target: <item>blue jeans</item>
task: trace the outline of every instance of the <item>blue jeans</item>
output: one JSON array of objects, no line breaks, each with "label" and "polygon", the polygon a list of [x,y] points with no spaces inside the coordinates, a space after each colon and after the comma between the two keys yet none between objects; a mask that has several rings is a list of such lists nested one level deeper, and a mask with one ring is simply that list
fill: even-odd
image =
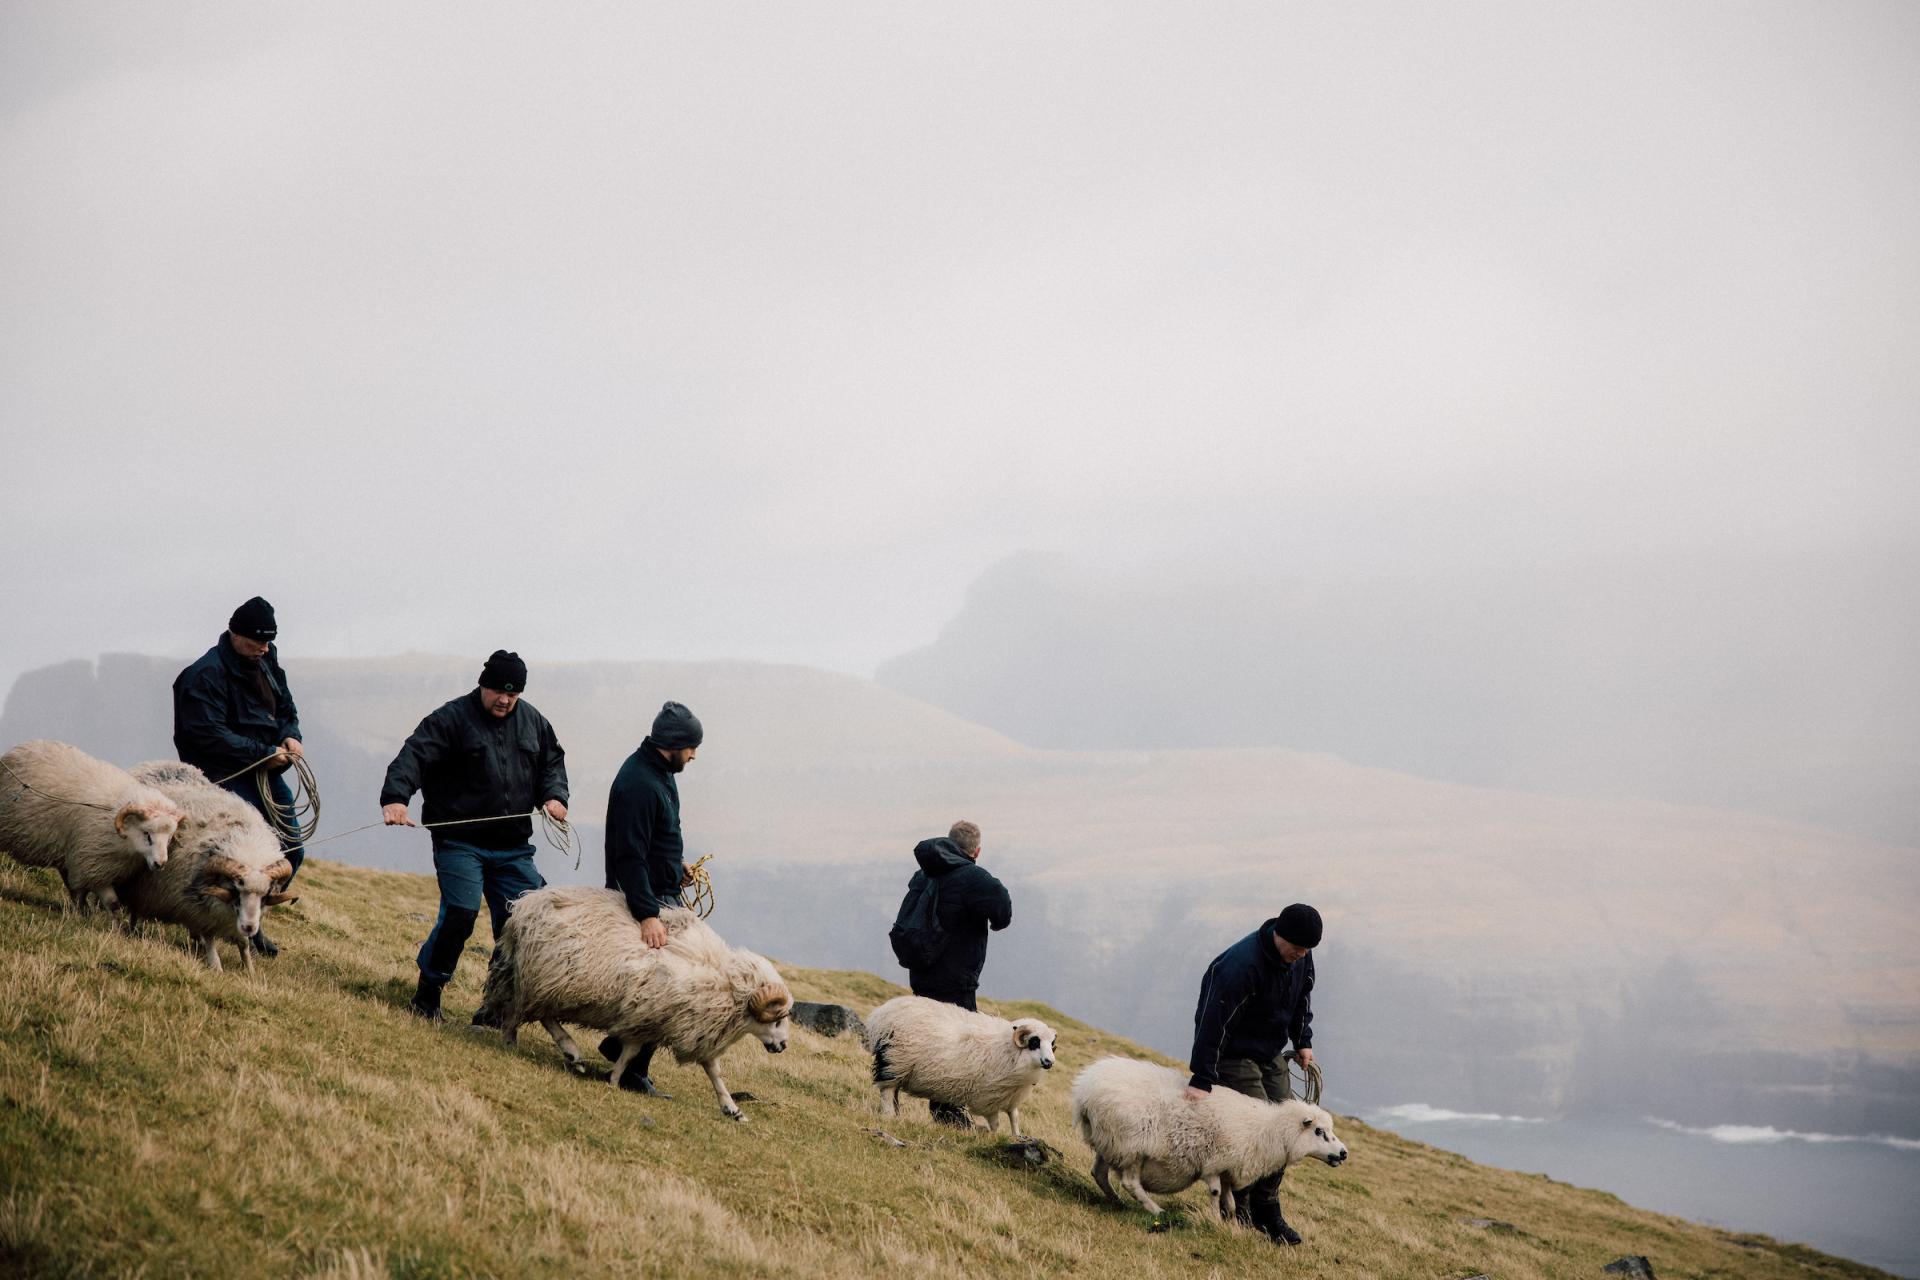
[{"label": "blue jeans", "polygon": [[535,849],[531,843],[510,849],[494,850],[452,840],[442,840],[435,843],[433,859],[441,897],[438,917],[416,960],[424,978],[442,986],[451,980],[460,955],[473,931],[483,898],[488,909],[496,943],[506,924],[510,904],[521,895],[546,885],[534,864]]},{"label": "blue jeans", "polygon": [[[283,853],[297,874],[304,860],[304,845],[288,844],[263,801],[253,773],[247,773],[224,784],[225,789],[236,795],[261,814],[280,839]],[[291,790],[281,774],[270,777],[270,789],[274,804],[288,821],[292,820],[293,798]]]}]

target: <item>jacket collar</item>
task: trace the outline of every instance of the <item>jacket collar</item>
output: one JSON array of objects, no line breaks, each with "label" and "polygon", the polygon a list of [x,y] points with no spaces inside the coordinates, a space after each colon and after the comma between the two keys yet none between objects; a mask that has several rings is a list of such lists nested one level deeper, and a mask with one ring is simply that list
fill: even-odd
[{"label": "jacket collar", "polygon": [[950,838],[940,837],[921,841],[915,848],[914,855],[921,869],[930,877],[938,877],[974,863]]}]

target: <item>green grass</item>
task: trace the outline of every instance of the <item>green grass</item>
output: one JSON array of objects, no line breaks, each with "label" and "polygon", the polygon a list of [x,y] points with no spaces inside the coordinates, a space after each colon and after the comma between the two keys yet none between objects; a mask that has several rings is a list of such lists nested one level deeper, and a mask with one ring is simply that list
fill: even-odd
[{"label": "green grass", "polygon": [[[406,1015],[414,952],[436,909],[431,879],[310,861],[299,882],[301,902],[271,914],[284,954],[255,974],[205,972],[173,929],[126,937],[101,918],[65,914],[53,874],[0,866],[0,1274],[37,1276],[299,1276],[407,1280],[490,1276],[1031,1274],[1229,1276],[1260,1268],[1298,1277],[1591,1277],[1620,1254],[1648,1253],[1661,1277],[1863,1277],[1883,1274],[1804,1249],[1631,1209],[1612,1196],[1478,1165],[1342,1118],[1353,1161],[1336,1172],[1314,1164],[1287,1178],[1285,1209],[1309,1241],[1291,1252],[1208,1220],[1203,1187],[1173,1198],[1170,1230],[1150,1234],[1148,1215],[1103,1203],[1066,1112],[1072,1073],[1107,1052],[1157,1056],[1042,1005],[1014,1001],[995,1011],[1041,1016],[1060,1031],[1060,1063],[1024,1114],[1027,1128],[1066,1154],[1043,1168],[1017,1168],[1000,1158],[1001,1139],[932,1127],[922,1105],[883,1123],[861,1046],[797,1031],[788,1054],[767,1056],[749,1039],[726,1057],[729,1086],[754,1093],[746,1126],[723,1120],[699,1069],[656,1062],[656,1078],[674,1100],[648,1100],[568,1075],[543,1031],[529,1026],[515,1050],[461,1025],[477,1003],[484,955],[473,947],[447,997],[450,1024],[432,1028]],[[868,974],[782,967],[798,998],[848,1003],[863,1013],[901,988]],[[1464,1226],[1469,1216],[1513,1223],[1511,1233]],[[908,1145],[896,1148],[869,1132],[883,1127]]]}]

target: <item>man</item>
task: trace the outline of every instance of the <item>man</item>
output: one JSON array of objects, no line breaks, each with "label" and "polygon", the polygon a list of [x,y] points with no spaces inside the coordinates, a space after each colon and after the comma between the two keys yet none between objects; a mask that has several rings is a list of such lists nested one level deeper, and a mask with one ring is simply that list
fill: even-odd
[{"label": "man", "polygon": [[[410,1011],[432,1022],[442,1022],[441,995],[472,932],[484,896],[497,945],[513,899],[545,885],[534,864],[531,812],[538,804],[556,821],[566,820],[568,787],[563,751],[548,720],[523,698],[528,669],[518,654],[498,649],[486,661],[476,689],[441,706],[421,721],[388,768],[380,797],[385,824],[414,826],[406,805],[416,790],[422,793],[422,820],[432,829],[433,859],[441,897],[438,918],[417,956],[420,977]],[[473,1025],[489,1025],[476,1013]]]},{"label": "man", "polygon": [[[659,914],[664,907],[682,905],[681,890],[689,881],[685,868],[677,777],[696,757],[704,736],[701,722],[685,705],[668,700],[654,719],[649,734],[622,765],[610,790],[605,829],[606,887],[621,890],[648,948],[665,947],[669,933]],[[656,1045],[643,1045],[622,1078],[621,1087],[665,1098],[650,1079],[650,1064]],[[623,1048],[619,1038],[610,1035],[601,1041],[600,1053],[617,1062]]]},{"label": "man", "polygon": [[[987,952],[989,931],[1004,930],[1011,922],[1011,897],[1001,881],[978,865],[983,837],[978,825],[964,820],[954,823],[946,837],[922,840],[913,852],[919,866],[909,883],[895,927],[910,919],[917,899],[931,888],[937,895],[933,914],[939,926],[935,957],[909,970],[910,990],[917,995],[976,1011],[976,995]],[[929,1110],[936,1121],[970,1129],[973,1123],[965,1108],[931,1101]]]},{"label": "man", "polygon": [[[276,652],[277,623],[272,605],[257,595],[238,607],[230,617],[228,629],[207,652],[180,672],[173,684],[174,718],[173,740],[179,760],[194,765],[263,814],[278,834],[281,830],[261,794],[256,772],[266,773],[274,806],[289,820],[293,811],[293,794],[281,775],[304,753],[297,710]],[[304,846],[289,842],[282,833],[282,847],[296,874],[304,859]],[[250,940],[254,950],[271,958],[280,949],[260,930]]]},{"label": "man", "polygon": [[[1281,1055],[1290,1039],[1303,1068],[1313,1063],[1311,992],[1315,980],[1311,951],[1322,939],[1322,918],[1312,906],[1295,903],[1216,957],[1205,973],[1196,1013],[1188,1097],[1201,1101],[1214,1087],[1224,1086],[1253,1098],[1279,1103],[1293,1096],[1287,1065]],[[1277,1198],[1283,1173],[1255,1183],[1240,1200],[1247,1220],[1277,1243],[1297,1245],[1302,1237],[1284,1221]]]}]

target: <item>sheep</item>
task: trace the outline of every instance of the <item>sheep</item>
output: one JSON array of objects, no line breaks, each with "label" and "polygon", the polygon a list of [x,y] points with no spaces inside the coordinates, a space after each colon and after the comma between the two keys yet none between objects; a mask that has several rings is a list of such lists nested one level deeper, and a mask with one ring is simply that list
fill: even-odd
[{"label": "sheep", "polygon": [[1233,1217],[1234,1192],[1310,1157],[1338,1167],[1348,1156],[1347,1148],[1333,1133],[1332,1118],[1326,1110],[1296,1099],[1274,1104],[1216,1086],[1203,1101],[1186,1096],[1186,1078],[1176,1070],[1124,1057],[1100,1058],[1077,1075],[1071,1094],[1072,1118],[1095,1155],[1092,1177],[1109,1198],[1120,1202],[1108,1179],[1109,1170],[1118,1174],[1122,1186],[1152,1214],[1162,1210],[1149,1194],[1174,1194],[1204,1179],[1224,1219]]},{"label": "sheep", "polygon": [[263,908],[298,901],[283,890],[294,871],[273,831],[257,811],[235,795],[212,783],[199,769],[178,761],[153,761],[134,767],[133,777],[158,789],[184,812],[171,859],[163,868],[140,872],[117,888],[128,909],[130,927],[147,917],[184,925],[211,971],[223,970],[215,943],[222,938],[235,943],[247,973],[253,970],[251,939],[259,930]]},{"label": "sheep", "polygon": [[874,1057],[874,1077],[886,1115],[897,1115],[899,1092],[965,1108],[986,1116],[990,1131],[997,1131],[999,1113],[1006,1112],[1014,1138],[1021,1138],[1019,1108],[1055,1060],[1056,1032],[1037,1019],[1007,1020],[919,996],[901,996],[885,1002],[869,1015],[868,1026]]},{"label": "sheep", "polygon": [[22,864],[58,868],[74,906],[82,906],[91,895],[110,908],[118,905],[113,885],[143,869],[164,866],[183,814],[165,795],[114,766],[65,743],[34,739],[0,755],[0,846]]},{"label": "sheep", "polygon": [[738,1122],[746,1119],[722,1079],[717,1059],[736,1040],[751,1032],[771,1054],[787,1048],[792,997],[773,964],[753,952],[731,947],[689,910],[668,907],[659,916],[670,934],[666,947],[649,949],[620,891],[584,886],[549,886],[517,898],[491,959],[479,1021],[497,1020],[507,1044],[514,1044],[522,1022],[539,1021],[574,1071],[582,1068],[582,1054],[562,1023],[570,1023],[611,1032],[623,1045],[609,1079],[617,1088],[632,1059],[647,1045],[667,1047],[679,1063],[697,1062],[705,1070],[723,1114]]}]

